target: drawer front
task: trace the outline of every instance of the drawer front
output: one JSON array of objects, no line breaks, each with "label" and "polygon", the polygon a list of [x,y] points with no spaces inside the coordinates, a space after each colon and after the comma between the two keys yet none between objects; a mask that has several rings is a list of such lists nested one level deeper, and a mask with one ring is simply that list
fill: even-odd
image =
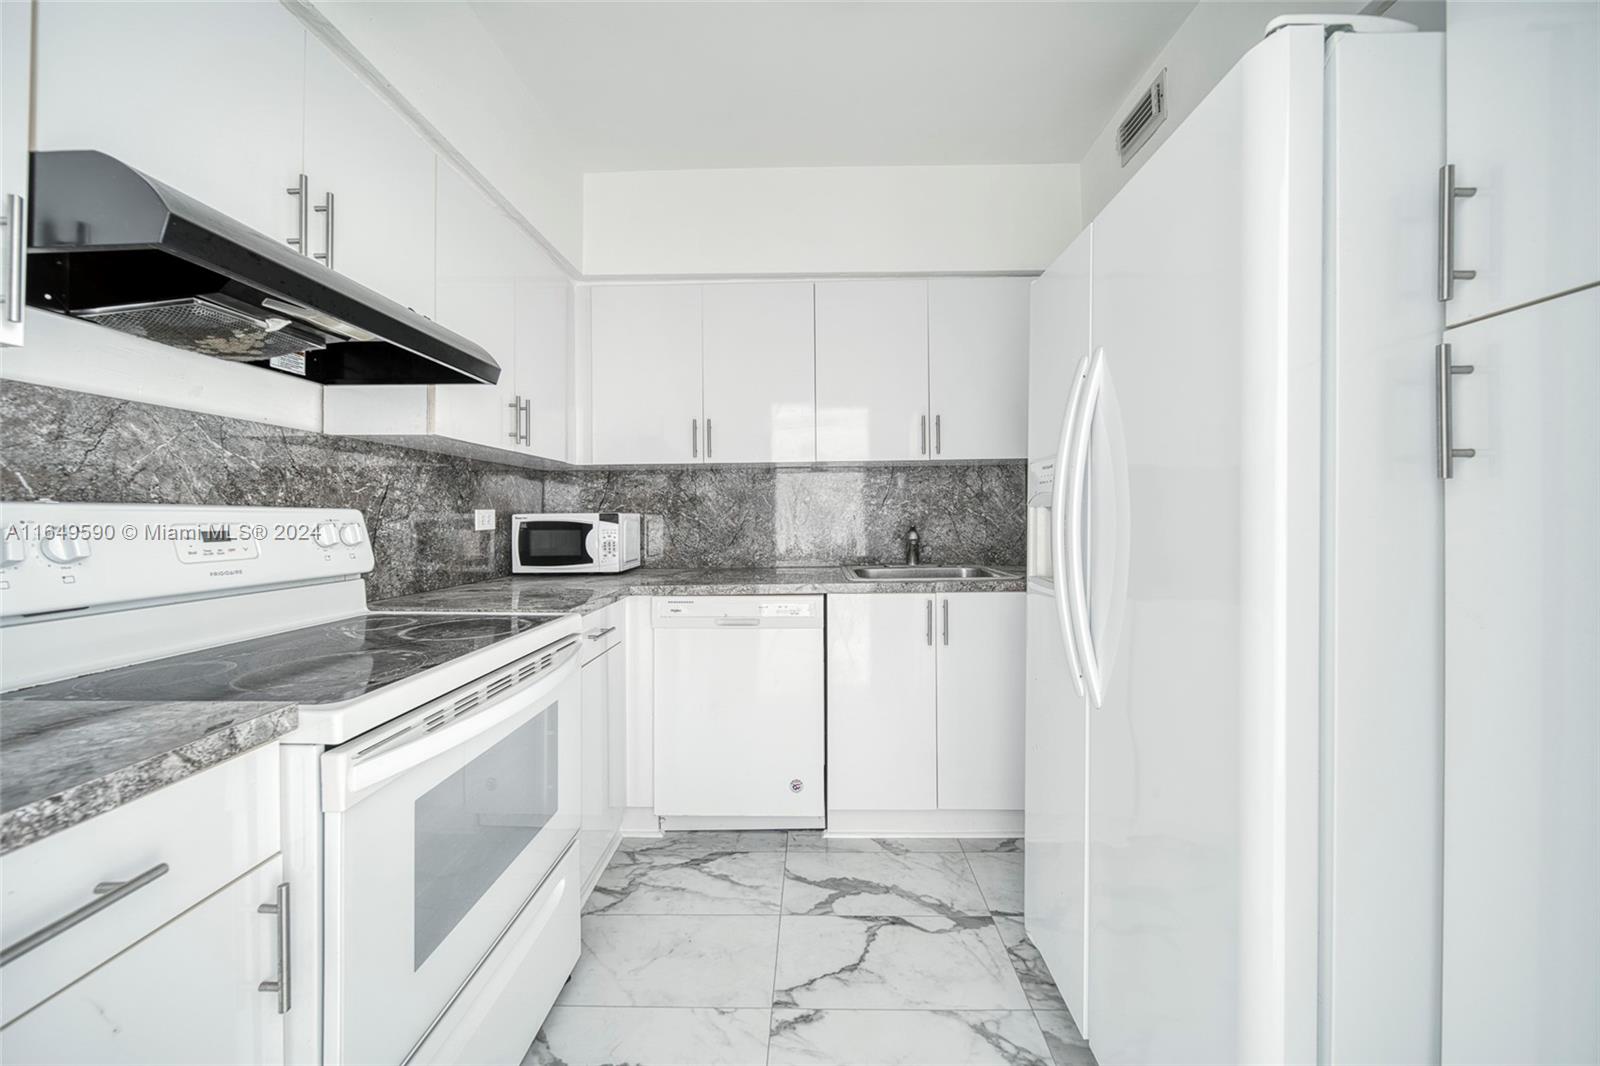
[{"label": "drawer front", "polygon": [[260,991],[259,982],[277,977],[276,916],[259,913],[260,904],[274,902],[282,874],[282,859],[274,857],[0,1030],[0,1059],[12,1066],[71,1064],[263,1064],[283,1061],[283,1018],[277,1012],[277,994]]},{"label": "drawer front", "polygon": [[0,1024],[5,1024],[279,851],[279,783],[278,746],[274,744],[249,752],[0,858],[0,945],[10,947],[102,898],[95,886],[149,876],[145,883],[10,961],[0,974]]},{"label": "drawer front", "polygon": [[597,658],[611,648],[622,644],[625,617],[623,603],[618,602],[585,616],[583,620],[581,661],[585,664]]},{"label": "drawer front", "polygon": [[580,949],[580,874],[577,848],[571,848],[515,921],[481,968],[471,977],[437,1027],[424,1039],[414,1061],[419,1064],[518,1062],[529,1048],[578,960]]}]

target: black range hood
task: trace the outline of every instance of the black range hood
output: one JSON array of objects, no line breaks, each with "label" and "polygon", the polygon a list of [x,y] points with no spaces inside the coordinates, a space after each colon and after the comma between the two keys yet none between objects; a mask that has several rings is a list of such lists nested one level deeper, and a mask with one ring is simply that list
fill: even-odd
[{"label": "black range hood", "polygon": [[486,350],[421,315],[98,151],[33,152],[27,303],[192,351],[279,370],[326,385],[496,383],[501,370]]}]

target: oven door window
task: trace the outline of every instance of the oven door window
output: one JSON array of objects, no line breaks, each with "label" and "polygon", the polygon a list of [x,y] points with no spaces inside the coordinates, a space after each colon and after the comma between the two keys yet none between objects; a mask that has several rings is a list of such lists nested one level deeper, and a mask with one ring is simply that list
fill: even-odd
[{"label": "oven door window", "polygon": [[437,947],[556,814],[559,806],[559,707],[553,707],[537,718],[524,724],[415,800],[414,818],[415,878],[413,968],[420,968]]},{"label": "oven door window", "polygon": [[518,530],[518,557],[524,565],[541,566],[576,566],[589,564],[594,561],[587,548],[587,539],[592,526],[587,523],[555,521],[529,521],[523,523]]}]

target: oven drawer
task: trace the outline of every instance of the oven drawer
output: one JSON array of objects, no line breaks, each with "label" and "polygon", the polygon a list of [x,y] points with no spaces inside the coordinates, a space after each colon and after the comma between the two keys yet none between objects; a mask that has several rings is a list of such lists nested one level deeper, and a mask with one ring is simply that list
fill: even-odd
[{"label": "oven drawer", "polygon": [[520,1064],[580,956],[580,885],[577,849],[572,847],[513,923],[490,956],[466,983],[450,1008],[418,1049],[412,1063]]},{"label": "oven drawer", "polygon": [[273,743],[209,769],[0,858],[0,944],[7,949],[105,897],[94,892],[97,885],[143,879],[142,884],[4,964],[0,985],[0,1025],[11,1020],[279,851],[279,747]]},{"label": "oven drawer", "polygon": [[624,607],[622,602],[617,602],[582,617],[582,641],[581,662],[585,665],[622,642],[624,623]]}]

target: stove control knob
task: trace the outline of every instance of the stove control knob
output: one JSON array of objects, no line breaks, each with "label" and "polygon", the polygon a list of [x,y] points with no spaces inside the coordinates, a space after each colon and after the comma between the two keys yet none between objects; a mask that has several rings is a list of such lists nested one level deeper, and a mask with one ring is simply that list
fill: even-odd
[{"label": "stove control knob", "polygon": [[337,545],[340,539],[338,526],[332,522],[323,522],[316,527],[314,534],[314,540],[317,545],[323,548],[331,548]]},{"label": "stove control knob", "polygon": [[26,561],[26,543],[23,539],[8,538],[3,541],[3,549],[0,549],[0,566],[7,569],[20,564]]},{"label": "stove control knob", "polygon": [[353,547],[359,545],[364,539],[363,531],[360,523],[346,523],[339,528],[339,538],[345,545]]},{"label": "stove control knob", "polygon": [[87,540],[58,536],[40,540],[40,553],[49,561],[64,565],[73,565],[89,557],[91,553],[90,545]]}]

